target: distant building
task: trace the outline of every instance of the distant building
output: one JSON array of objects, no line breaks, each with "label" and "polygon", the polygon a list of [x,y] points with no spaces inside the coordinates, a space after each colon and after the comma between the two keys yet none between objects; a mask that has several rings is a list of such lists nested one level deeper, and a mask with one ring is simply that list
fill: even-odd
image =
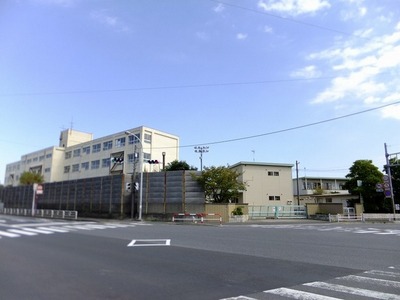
[{"label": "distant building", "polygon": [[20,175],[26,171],[42,174],[45,182],[51,182],[80,179],[103,176],[115,173],[120,174],[132,174],[134,169],[139,173],[139,154],[141,150],[141,144],[143,144],[143,154],[145,160],[159,160],[156,164],[143,164],[143,171],[159,171],[162,167],[163,157],[166,164],[175,160],[179,160],[179,137],[157,130],[142,126],[126,131],[120,132],[97,139],[93,139],[93,134],[68,129],[61,132],[58,146],[50,147],[23,155],[19,161],[8,164],[7,163],[4,184],[16,186],[19,184]]},{"label": "distant building", "polygon": [[348,182],[346,178],[318,177],[299,177],[298,188],[299,186],[299,193],[297,193],[297,178],[293,179],[293,189],[294,201],[297,205],[298,199],[297,195],[299,194],[299,200],[301,205],[309,203],[342,203],[345,208],[347,205],[347,201],[351,199],[358,199],[358,198],[350,194],[349,191],[344,188],[345,183]]},{"label": "distant building", "polygon": [[230,167],[231,168],[242,174],[239,179],[247,184],[247,190],[242,192],[239,196],[238,203],[244,203],[250,205],[262,205],[273,206],[290,205],[294,204],[293,199],[292,164],[269,163],[253,162],[240,162]]}]

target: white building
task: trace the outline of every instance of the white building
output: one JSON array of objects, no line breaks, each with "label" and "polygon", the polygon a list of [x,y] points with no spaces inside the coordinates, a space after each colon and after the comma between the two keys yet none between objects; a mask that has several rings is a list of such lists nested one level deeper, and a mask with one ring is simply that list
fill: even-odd
[{"label": "white building", "polygon": [[[313,203],[342,203],[346,208],[347,204],[347,200],[357,198],[350,194],[349,191],[344,188],[345,183],[347,182],[347,178],[321,177],[299,177],[297,185],[297,178],[293,179],[293,189],[294,201],[297,203],[299,200],[300,204]],[[298,186],[299,193],[296,191]]]},{"label": "white building", "polygon": [[92,177],[104,176],[115,173],[132,174],[133,170],[140,171],[139,154],[143,149],[144,161],[157,159],[158,163],[152,164],[143,163],[143,171],[159,171],[162,167],[162,163],[167,164],[175,160],[179,160],[179,137],[157,130],[143,126],[96,139],[91,134],[68,129],[61,132],[58,146],[49,147],[22,156],[20,161],[8,164],[7,163],[4,184],[18,186],[20,177],[23,172],[36,172],[42,174],[45,182],[50,182],[81,179]]},{"label": "white building", "polygon": [[247,190],[242,192],[239,197],[238,202],[250,205],[283,206],[293,204],[292,170],[293,164],[291,164],[249,162],[240,162],[230,167],[243,175],[238,178],[247,185]]}]

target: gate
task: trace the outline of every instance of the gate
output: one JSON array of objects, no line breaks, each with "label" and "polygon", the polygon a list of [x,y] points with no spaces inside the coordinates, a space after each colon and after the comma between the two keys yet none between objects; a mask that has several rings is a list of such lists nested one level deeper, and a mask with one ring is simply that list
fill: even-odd
[{"label": "gate", "polygon": [[261,219],[272,218],[276,219],[281,218],[290,218],[303,219],[307,218],[306,207],[302,205],[280,206],[259,206],[249,205],[248,207],[249,219]]}]

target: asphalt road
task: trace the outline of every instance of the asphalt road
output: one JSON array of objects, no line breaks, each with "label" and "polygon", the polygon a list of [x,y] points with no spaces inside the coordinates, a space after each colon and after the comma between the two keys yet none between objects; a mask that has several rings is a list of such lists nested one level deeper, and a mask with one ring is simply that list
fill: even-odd
[{"label": "asphalt road", "polygon": [[[391,280],[379,275],[379,280],[398,283],[372,289],[381,295],[400,295],[400,289],[400,224],[367,224],[291,223],[287,224],[275,223],[215,226],[156,223],[114,222],[71,222],[3,216],[0,215],[0,299],[221,299],[225,298],[238,299],[250,299],[289,299],[283,294],[294,291],[299,295],[304,290],[318,294],[327,294],[338,299],[362,299],[358,296],[340,291],[317,292],[309,283],[320,282],[334,286],[331,282],[373,271],[381,271],[391,275]],[[371,289],[371,284],[366,281],[356,283],[361,290]],[[377,275],[367,275],[377,281]]]}]

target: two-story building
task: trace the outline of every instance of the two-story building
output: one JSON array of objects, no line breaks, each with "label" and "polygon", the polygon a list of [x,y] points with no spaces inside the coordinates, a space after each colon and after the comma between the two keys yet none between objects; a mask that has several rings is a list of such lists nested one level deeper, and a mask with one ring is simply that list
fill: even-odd
[{"label": "two-story building", "polygon": [[247,184],[247,190],[242,192],[239,196],[238,203],[248,204],[249,205],[272,206],[284,206],[293,204],[293,193],[292,172],[293,164],[272,163],[250,162],[240,162],[231,166],[231,168],[241,174],[239,180]]},{"label": "two-story building", "polygon": [[294,203],[302,205],[309,203],[342,203],[344,207],[347,207],[348,201],[349,200],[357,198],[349,193],[349,191],[344,188],[344,186],[347,180],[346,178],[322,177],[299,177],[297,181],[297,178],[293,179],[293,187]]}]

